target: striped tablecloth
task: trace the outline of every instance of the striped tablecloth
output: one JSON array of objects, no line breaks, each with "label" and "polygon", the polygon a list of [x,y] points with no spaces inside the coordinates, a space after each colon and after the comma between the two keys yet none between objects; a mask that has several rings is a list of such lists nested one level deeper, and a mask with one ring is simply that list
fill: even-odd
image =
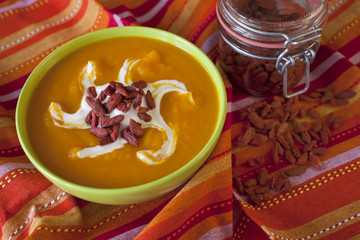
[{"label": "striped tablecloth", "polygon": [[[245,179],[257,172],[258,168],[247,168],[244,163],[255,152],[254,148],[240,149],[232,147],[231,143],[238,135],[242,122],[238,120],[239,111],[244,107],[261,100],[233,90],[224,76],[228,97],[228,113],[222,134],[215,151],[194,177],[180,188],[152,201],[125,206],[113,206],[96,204],[73,197],[50,183],[37,171],[24,154],[17,137],[14,120],[17,99],[22,87],[30,73],[39,62],[57,47],[69,40],[86,33],[109,27],[139,25],[163,29],[177,34],[193,42],[213,60],[217,57],[218,36],[215,10],[216,0],[34,0],[0,0],[0,222],[2,239],[207,239],[244,239],[248,240],[277,239],[322,239],[327,240],[360,239],[360,64],[360,0],[329,0],[329,18],[322,37],[322,43],[315,61],[311,66],[311,88],[331,86],[337,89],[352,89],[358,93],[346,107],[336,108],[336,113],[342,116],[343,124],[333,135],[327,147],[330,151],[322,158],[325,168],[321,171],[314,171],[311,167],[300,177],[291,179],[294,187],[291,193],[280,192],[271,200],[258,207],[250,204],[237,195],[233,188],[232,177]],[[272,173],[279,172],[286,162],[274,167],[266,162],[264,166]],[[257,154],[265,154],[265,149],[257,149]],[[232,155],[238,160],[232,164]]]}]

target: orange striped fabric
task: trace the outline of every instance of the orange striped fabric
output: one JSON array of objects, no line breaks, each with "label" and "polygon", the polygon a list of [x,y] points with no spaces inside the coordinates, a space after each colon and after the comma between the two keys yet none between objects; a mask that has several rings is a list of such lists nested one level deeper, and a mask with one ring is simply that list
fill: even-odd
[{"label": "orange striped fabric", "polygon": [[[14,120],[17,98],[26,79],[37,64],[58,46],[80,35],[103,28],[139,25],[163,29],[180,35],[194,43],[215,61],[217,54],[218,35],[215,10],[216,4],[215,0],[61,0],[0,0],[0,222],[2,239],[244,239],[248,240],[279,239],[299,240],[304,239],[360,239],[360,124],[360,68],[360,0],[329,0],[329,18],[322,37],[323,43],[311,68],[312,79],[311,88],[331,86],[337,89],[352,89],[358,93],[347,106],[334,109],[321,105],[315,106],[324,115],[331,110],[343,117],[343,124],[334,134],[327,145],[328,153],[321,159],[325,167],[323,171],[314,171],[310,166],[304,175],[290,179],[295,187],[291,193],[280,192],[271,200],[258,207],[250,204],[246,199],[238,195],[232,185],[232,176],[245,180],[257,174],[258,168],[248,168],[243,164],[250,158],[264,155],[269,149],[269,145],[239,149],[230,143],[240,134],[243,124],[238,118],[241,109],[260,99],[234,91],[223,74],[228,96],[228,112],[225,124],[219,143],[209,159],[194,176],[180,187],[161,197],[144,203],[121,206],[103,205],[89,202],[73,197],[47,181],[26,158],[17,138]],[[268,159],[264,165],[274,176],[289,165],[282,160],[278,166],[273,166]]]}]

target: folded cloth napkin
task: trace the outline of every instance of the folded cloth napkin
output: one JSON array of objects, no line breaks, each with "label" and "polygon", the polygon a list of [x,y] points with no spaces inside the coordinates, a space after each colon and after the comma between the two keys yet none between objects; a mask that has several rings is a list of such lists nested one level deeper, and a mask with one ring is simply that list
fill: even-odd
[{"label": "folded cloth napkin", "polygon": [[290,193],[278,192],[273,199],[258,206],[250,202],[233,187],[232,178],[244,181],[256,175],[260,167],[265,167],[273,176],[290,165],[282,159],[279,165],[273,165],[267,157],[264,165],[250,168],[246,162],[250,157],[267,155],[265,146],[239,148],[231,144],[241,133],[244,123],[239,120],[239,114],[246,106],[264,99],[255,98],[233,89],[223,74],[228,97],[228,112],[224,128],[217,147],[202,168],[185,184],[162,197],[143,203],[124,206],[111,206],[92,203],[73,197],[50,183],[39,173],[24,155],[16,135],[14,116],[18,96],[28,76],[38,63],[58,46],[80,35],[103,28],[136,25],[160,28],[177,34],[193,42],[215,61],[217,54],[218,37],[215,11],[216,1],[180,0],[97,0],[0,0],[0,213],[1,235],[2,239],[160,239],[270,239],[360,239],[360,191],[358,187],[360,180],[359,94],[360,56],[359,1],[329,1],[329,19],[322,38],[323,43],[312,66],[312,76],[311,89],[330,86],[337,90],[352,89],[358,93],[347,106],[335,108],[323,105],[315,106],[323,116],[330,111],[342,116],[342,125],[334,133],[327,145],[328,153],[321,157],[323,164],[323,171],[315,171],[310,165],[302,176],[289,178],[294,187]]}]

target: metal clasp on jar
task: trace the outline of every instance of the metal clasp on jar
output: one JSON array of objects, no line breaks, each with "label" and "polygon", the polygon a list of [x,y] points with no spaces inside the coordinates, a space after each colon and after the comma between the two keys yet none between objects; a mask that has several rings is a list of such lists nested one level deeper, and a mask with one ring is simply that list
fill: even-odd
[{"label": "metal clasp on jar", "polygon": [[[290,98],[301,94],[306,92],[309,88],[310,82],[310,65],[313,61],[315,57],[317,51],[320,45],[319,38],[321,36],[322,30],[321,28],[317,28],[289,39],[286,35],[282,35],[287,39],[284,43],[285,49],[278,57],[276,61],[276,68],[279,73],[283,76],[283,96],[286,98]],[[295,61],[304,61],[306,65],[305,72],[305,86],[302,90],[289,94],[288,95],[287,82],[287,66],[295,66]],[[307,43],[308,42],[314,42],[307,49],[300,53],[293,55],[288,55],[292,47],[295,46]]]}]

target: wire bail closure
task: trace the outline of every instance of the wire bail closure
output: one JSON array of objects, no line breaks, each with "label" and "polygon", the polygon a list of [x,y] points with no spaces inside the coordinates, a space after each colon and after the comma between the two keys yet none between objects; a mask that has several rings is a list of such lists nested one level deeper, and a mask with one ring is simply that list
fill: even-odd
[{"label": "wire bail closure", "polygon": [[[321,28],[317,28],[292,38],[288,38],[285,34],[282,36],[286,38],[286,41],[284,43],[285,49],[278,57],[276,61],[276,68],[279,74],[283,75],[283,96],[287,99],[301,94],[306,92],[309,88],[310,82],[310,65],[314,60],[317,51],[320,45],[319,38],[321,36],[322,30]],[[305,72],[305,86],[303,89],[291,94],[288,94],[287,83],[287,66],[294,66],[296,60],[300,61],[304,61],[306,65]],[[303,44],[311,41],[315,44],[311,44],[303,53],[291,56],[287,56],[292,46]]]},{"label": "wire bail closure", "polygon": [[[322,10],[311,23],[302,25],[303,29],[301,28],[296,30],[304,31],[290,38],[287,34],[286,29],[279,31],[267,31],[263,30],[256,25],[251,24],[239,17],[239,14],[230,13],[227,6],[224,1],[219,0],[217,9],[218,20],[219,24],[225,31],[219,31],[220,36],[225,43],[238,53],[250,58],[268,61],[274,61],[276,70],[283,76],[283,97],[290,98],[299,95],[305,92],[309,89],[310,81],[310,65],[314,60],[316,53],[320,46],[319,38],[322,33],[322,24],[327,15],[327,10]],[[292,94],[288,94],[288,82],[287,67],[295,65],[296,61],[304,61],[306,66],[305,71],[305,88]],[[262,55],[261,51],[253,52],[245,46],[253,46],[260,50],[267,48],[271,49],[277,53],[274,55]],[[227,13],[224,17],[223,14],[219,14],[219,9],[223,9]],[[272,41],[259,41],[256,39],[269,39]],[[237,42],[242,43],[245,47],[239,45]],[[229,26],[237,26],[234,29]],[[235,9],[231,8],[232,12]]]}]

